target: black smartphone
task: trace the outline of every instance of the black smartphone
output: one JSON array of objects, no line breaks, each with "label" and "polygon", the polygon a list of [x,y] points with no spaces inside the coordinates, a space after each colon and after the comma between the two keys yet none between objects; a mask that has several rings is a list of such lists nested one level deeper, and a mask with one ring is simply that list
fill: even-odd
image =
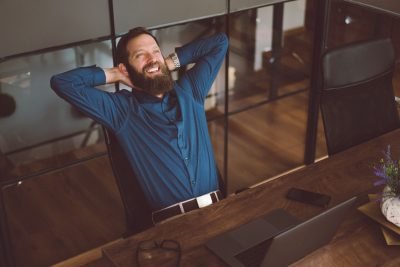
[{"label": "black smartphone", "polygon": [[309,204],[315,205],[321,207],[326,207],[329,203],[331,199],[332,198],[328,195],[322,194],[301,189],[297,188],[290,188],[286,196],[289,199]]}]

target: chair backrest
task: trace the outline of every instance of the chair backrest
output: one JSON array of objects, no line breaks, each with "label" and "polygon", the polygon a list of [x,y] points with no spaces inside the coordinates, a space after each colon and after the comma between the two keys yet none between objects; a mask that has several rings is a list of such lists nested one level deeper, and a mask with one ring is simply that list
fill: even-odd
[{"label": "chair backrest", "polygon": [[134,171],[131,167],[118,141],[113,133],[103,128],[105,135],[111,164],[124,207],[126,216],[127,230],[124,237],[137,233],[146,229],[153,225],[151,215],[152,211],[144,194],[139,185],[136,173]]},{"label": "chair backrest", "polygon": [[[152,217],[152,210],[139,184],[136,173],[131,167],[125,155],[114,134],[103,127],[103,130],[105,134],[110,160],[122,201],[124,206],[127,224],[127,230],[124,236],[129,236],[144,230],[152,226],[153,226]],[[226,196],[225,184],[217,167],[219,180],[219,185],[222,197]]]},{"label": "chair backrest", "polygon": [[324,126],[327,145],[329,156],[383,134],[399,127],[399,119],[393,92],[392,80],[395,56],[393,47],[390,38],[356,43],[340,47],[327,51],[323,58],[323,89],[321,95],[321,110]]}]

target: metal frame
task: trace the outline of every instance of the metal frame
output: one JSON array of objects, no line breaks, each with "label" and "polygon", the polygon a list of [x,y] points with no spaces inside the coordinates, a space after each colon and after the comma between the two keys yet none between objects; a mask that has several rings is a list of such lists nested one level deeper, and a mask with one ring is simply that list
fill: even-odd
[{"label": "metal frame", "polygon": [[269,93],[269,99],[275,99],[277,96],[278,79],[280,62],[282,50],[283,26],[283,17],[284,7],[283,3],[279,3],[274,6],[273,14],[272,37],[272,46],[271,50],[272,54],[271,61],[272,59],[271,66],[271,77]]},{"label": "metal frame", "polygon": [[[229,115],[229,79],[228,75],[229,71],[230,55],[229,57],[230,52],[228,47],[228,49],[225,60],[225,87],[224,96],[225,100],[224,105],[225,103],[224,110],[224,153],[223,170],[222,179],[225,184],[224,189],[222,193],[225,196],[227,196],[229,182],[228,179],[228,139],[229,119],[228,121]],[[229,41],[230,37],[230,33],[231,11],[230,0],[226,0],[227,12],[225,24],[226,26],[225,30]]]},{"label": "metal frame", "polygon": [[329,16],[331,4],[331,0],[317,0],[316,3],[315,13],[314,30],[314,43],[310,84],[310,96],[308,108],[308,114],[304,158],[304,162],[307,166],[315,161],[316,143],[318,124],[318,118],[321,92],[322,88],[322,56],[327,47],[327,39],[329,24]]}]

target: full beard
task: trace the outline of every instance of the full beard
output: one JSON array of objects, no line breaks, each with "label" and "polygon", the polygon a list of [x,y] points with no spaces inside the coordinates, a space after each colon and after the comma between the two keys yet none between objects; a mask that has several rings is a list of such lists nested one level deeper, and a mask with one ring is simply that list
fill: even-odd
[{"label": "full beard", "polygon": [[160,67],[161,73],[152,78],[151,77],[147,77],[145,73],[146,69],[150,68],[154,63],[153,64],[149,64],[143,67],[143,73],[139,73],[135,68],[128,64],[127,65],[127,70],[130,78],[133,84],[148,93],[152,95],[157,95],[162,94],[168,92],[172,90],[174,81],[173,82],[172,76],[169,70],[165,64],[158,63]]}]

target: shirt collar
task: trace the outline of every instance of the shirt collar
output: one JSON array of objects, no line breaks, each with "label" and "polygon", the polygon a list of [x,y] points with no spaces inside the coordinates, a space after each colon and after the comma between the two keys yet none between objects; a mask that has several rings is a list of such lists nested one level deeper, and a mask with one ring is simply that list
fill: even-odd
[{"label": "shirt collar", "polygon": [[174,89],[172,91],[165,93],[163,97],[161,98],[159,98],[150,94],[147,93],[140,90],[132,89],[132,94],[136,97],[139,102],[139,103],[144,104],[157,103],[164,102],[168,103],[170,97],[172,96],[176,96],[176,93]]}]

